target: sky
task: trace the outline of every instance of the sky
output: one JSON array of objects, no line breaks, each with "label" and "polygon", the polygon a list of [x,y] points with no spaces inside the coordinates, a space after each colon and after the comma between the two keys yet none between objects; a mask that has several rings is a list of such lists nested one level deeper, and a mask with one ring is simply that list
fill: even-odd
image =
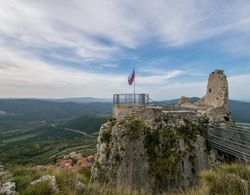
[{"label": "sky", "polygon": [[250,101],[250,0],[154,0],[110,0],[106,1],[98,0],[0,0],[0,97],[54,98],[77,97],[87,97],[112,98],[112,93],[133,93],[133,87],[128,85],[127,78],[135,66],[136,73],[136,92],[150,94],[152,99],[159,100],[177,98],[181,96],[195,97],[201,97],[205,94],[208,76],[214,69],[223,69],[229,81],[229,94],[231,99]]}]

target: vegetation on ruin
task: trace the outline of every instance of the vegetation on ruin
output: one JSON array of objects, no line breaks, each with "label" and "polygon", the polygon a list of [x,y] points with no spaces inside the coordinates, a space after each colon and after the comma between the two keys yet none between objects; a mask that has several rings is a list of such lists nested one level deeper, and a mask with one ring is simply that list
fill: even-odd
[{"label": "vegetation on ruin", "polygon": [[[149,173],[156,178],[156,182],[157,188],[163,190],[172,188],[178,186],[182,178],[179,168],[180,161],[183,159],[187,152],[180,151],[178,147],[179,141],[181,139],[183,139],[188,148],[189,160],[192,166],[193,174],[195,171],[195,166],[194,143],[196,140],[197,135],[205,135],[206,130],[207,120],[199,121],[199,123],[195,124],[185,120],[185,124],[175,129],[171,129],[167,128],[156,130],[149,130],[145,131],[144,145],[148,158],[150,165]],[[155,122],[161,121],[157,118],[156,118]]]},{"label": "vegetation on ruin", "polygon": [[125,124],[125,128],[127,133],[127,135],[130,141],[136,140],[141,136],[145,133],[144,132],[149,130],[149,128],[143,119],[142,119],[135,115],[131,115],[125,120],[127,120]]}]

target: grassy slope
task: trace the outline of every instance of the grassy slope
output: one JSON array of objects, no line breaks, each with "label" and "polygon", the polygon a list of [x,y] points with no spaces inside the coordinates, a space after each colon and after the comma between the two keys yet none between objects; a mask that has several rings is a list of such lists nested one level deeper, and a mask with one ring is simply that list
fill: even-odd
[{"label": "grassy slope", "polygon": [[[90,174],[90,170],[83,170],[80,172],[76,172],[67,170],[63,170],[58,168],[52,167],[48,167],[46,170],[40,171],[35,168],[29,167],[19,166],[15,166],[8,169],[13,173],[13,177],[8,179],[8,181],[13,181],[17,183],[17,189],[21,195],[23,194],[27,195],[32,194],[52,194],[50,187],[47,185],[39,185],[31,186],[30,182],[35,180],[44,175],[54,175],[56,179],[59,190],[58,194],[102,194],[106,195],[115,194],[122,194],[126,195],[137,194],[149,195],[153,193],[148,190],[143,190],[137,191],[130,189],[127,187],[119,187],[100,186],[93,184],[89,185]],[[168,194],[175,195],[179,194],[188,195],[211,195],[215,194],[222,195],[226,194],[235,195],[247,195],[250,189],[250,166],[242,164],[233,164],[229,165],[222,165],[212,170],[203,171],[200,177],[199,184],[192,189],[185,189],[188,191],[182,191],[181,189],[177,189],[171,192],[162,192],[162,194]],[[85,184],[85,186],[81,188],[77,188],[77,184],[81,182]]]},{"label": "grassy slope", "polygon": [[78,151],[84,155],[88,155],[95,152],[96,136],[92,136],[90,137],[77,133],[71,131],[67,131],[61,128],[51,126],[51,124],[45,124],[32,127],[20,128],[16,129],[6,130],[1,129],[0,134],[0,163],[17,164],[45,164],[54,161],[59,154],[68,153],[72,151]]}]

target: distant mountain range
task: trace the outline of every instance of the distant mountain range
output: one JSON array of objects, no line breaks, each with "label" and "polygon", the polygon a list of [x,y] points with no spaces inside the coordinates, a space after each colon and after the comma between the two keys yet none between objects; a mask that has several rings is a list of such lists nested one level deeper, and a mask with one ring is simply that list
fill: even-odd
[{"label": "distant mountain range", "polygon": [[[88,97],[79,98],[51,99],[0,99],[0,121],[12,120],[17,121],[26,121],[59,120],[71,119],[85,115],[111,116],[112,112],[112,100],[108,99]],[[229,102],[232,115],[235,121],[240,122],[246,122],[250,123],[250,103],[240,101],[230,100]],[[164,104],[171,105],[175,105],[179,99],[171,99],[173,100],[159,101],[154,103],[162,105]],[[200,98],[195,97],[191,97],[192,101],[196,101]]]},{"label": "distant mountain range", "polygon": [[107,103],[111,103],[112,101],[112,99],[105,98],[101,98],[87,97],[72,97],[74,98],[70,98],[56,99],[52,99],[52,101],[61,102],[67,102],[82,103],[91,103],[98,102]]},{"label": "distant mountain range", "polygon": [[112,111],[112,104],[110,103],[95,102],[91,103],[85,103],[65,102],[61,102],[49,100],[27,99],[0,99],[0,121],[38,121],[59,120],[72,119],[78,117],[82,115],[91,115],[106,116],[110,116]]}]

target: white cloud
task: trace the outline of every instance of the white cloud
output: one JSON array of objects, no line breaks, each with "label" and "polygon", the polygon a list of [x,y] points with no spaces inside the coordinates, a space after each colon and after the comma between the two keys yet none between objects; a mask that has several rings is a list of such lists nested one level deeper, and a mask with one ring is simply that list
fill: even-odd
[{"label": "white cloud", "polygon": [[[133,89],[133,86],[128,86],[127,81],[127,75],[110,73],[111,74],[93,73],[86,71],[73,68],[67,68],[46,63],[26,55],[18,55],[6,49],[0,48],[0,97],[53,97],[86,96],[105,97],[110,98],[113,93],[132,93]],[[149,93],[153,99],[166,99],[177,98],[181,96],[195,96],[200,97],[204,95],[206,91],[206,85],[207,81],[191,82],[178,82],[171,79],[183,76],[190,76],[190,70],[186,71],[180,70],[175,70],[162,73],[162,72],[147,76],[137,75],[136,81],[137,91],[139,93]],[[237,75],[228,77],[229,85],[230,98],[235,99],[249,99],[250,86],[247,84],[250,83],[250,77],[249,73],[244,75]]]},{"label": "white cloud", "polygon": [[4,96],[41,97],[58,97],[78,95],[86,96],[90,95],[97,96],[106,96],[111,93],[116,87],[121,85],[123,81],[122,77],[114,75],[92,73],[72,68],[64,68],[55,65],[47,64],[31,57],[27,59],[23,56],[16,55],[16,54],[6,50],[0,49],[0,95]]},{"label": "white cloud", "polygon": [[[0,96],[58,97],[71,96],[89,96],[108,97],[113,93],[132,91],[131,87],[127,86],[127,75],[112,73],[108,74],[92,72],[86,69],[67,68],[48,61],[40,52],[44,52],[52,58],[70,63],[87,64],[89,68],[92,62],[97,62],[101,67],[112,68],[119,66],[118,58],[130,58],[131,56],[126,53],[125,49],[137,49],[153,40],[165,47],[181,47],[219,36],[224,38],[219,39],[218,44],[223,51],[229,51],[248,55],[250,51],[250,2],[246,0],[236,1],[184,0],[160,0],[156,1],[148,0],[128,1],[76,0],[45,0],[41,1],[25,0],[0,1]],[[194,71],[175,68],[171,71],[164,72],[160,66],[154,69],[154,63],[143,69],[147,76],[137,76],[138,91],[149,93],[156,98],[171,98],[183,95],[190,96],[201,96],[205,89],[203,82],[193,83],[172,82],[172,78],[195,75]],[[230,77],[230,92],[232,98],[239,99],[249,99],[249,95],[243,84],[249,81],[248,75]]]},{"label": "white cloud", "polygon": [[150,76],[143,76],[138,80],[139,84],[143,86],[144,85],[161,85],[166,84],[167,81],[173,78],[179,77],[179,76],[187,74],[189,71],[190,70],[185,71],[179,70],[173,70],[171,71],[170,71],[158,74],[154,74]]},{"label": "white cloud", "polygon": [[[203,1],[194,0],[180,1],[182,0],[134,1],[130,0],[126,1],[120,1],[112,0],[108,1],[94,0],[87,0],[83,1],[77,0],[68,1],[58,0],[50,1],[46,0],[42,1],[23,0],[23,1],[14,0],[0,1],[0,34],[3,39],[9,39],[15,42],[20,47],[50,48],[61,47],[73,50],[77,58],[89,60],[105,60],[114,58],[121,55],[121,51],[123,47],[134,48],[143,45],[149,40],[154,39],[158,40],[167,46],[172,46],[177,47],[225,34],[229,36],[221,45],[227,44],[226,50],[237,50],[227,42],[237,43],[237,41],[247,40],[248,44],[245,43],[242,48],[246,47],[249,48],[250,20],[250,1],[211,1],[207,0]],[[102,43],[98,38],[104,38],[112,45]]]},{"label": "white cloud", "polygon": [[[110,97],[114,93],[122,93],[130,92],[133,87],[127,85],[127,75],[109,73],[111,74],[95,73],[73,68],[68,68],[46,63],[36,59],[31,56],[24,56],[2,48],[0,48],[0,96],[5,97],[11,96],[28,97],[55,97],[78,96]],[[162,86],[169,81],[168,80],[179,76],[185,74],[184,71],[176,70],[163,74],[143,77],[138,75],[138,91],[144,90],[144,86],[155,87],[158,85]]]}]

